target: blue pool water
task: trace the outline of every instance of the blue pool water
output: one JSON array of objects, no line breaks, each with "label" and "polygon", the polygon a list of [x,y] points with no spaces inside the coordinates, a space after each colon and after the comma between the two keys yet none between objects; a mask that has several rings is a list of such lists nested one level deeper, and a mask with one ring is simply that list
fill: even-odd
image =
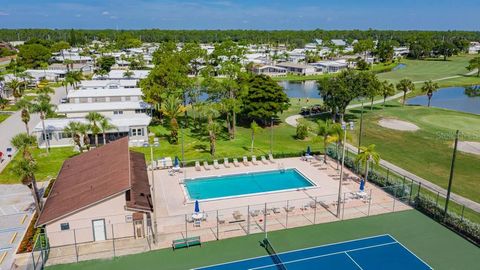
[{"label": "blue pool water", "polygon": [[188,194],[191,200],[201,200],[228,197],[276,191],[301,188],[314,186],[314,184],[307,179],[295,169],[287,169],[283,171],[280,170],[239,174],[191,179],[186,179],[185,184]]}]

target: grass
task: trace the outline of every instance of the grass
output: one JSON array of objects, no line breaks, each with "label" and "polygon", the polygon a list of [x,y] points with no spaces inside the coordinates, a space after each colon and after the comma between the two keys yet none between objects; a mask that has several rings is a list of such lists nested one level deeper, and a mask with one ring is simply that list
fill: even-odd
[{"label": "grass", "polygon": [[[33,156],[37,162],[38,169],[36,173],[36,177],[37,181],[44,181],[57,176],[58,173],[62,165],[64,160],[77,154],[79,154],[73,151],[73,147],[64,147],[60,148],[50,148],[50,154],[46,155],[46,150],[44,149],[35,148],[32,152]],[[17,177],[13,171],[14,162],[21,158],[20,155],[15,155],[12,161],[7,166],[0,174],[0,184],[8,184],[19,183],[20,181],[18,175]]]},{"label": "grass", "polygon": [[[364,133],[361,145],[375,144],[382,158],[442,187],[447,188],[453,148],[454,133],[456,129],[461,130],[462,134],[461,140],[480,141],[480,116],[471,114],[436,108],[429,108],[417,106],[409,106],[403,107],[395,102],[390,102],[388,107],[383,111],[378,105],[372,112],[367,108],[364,114]],[[480,203],[480,181],[475,181],[480,173],[480,156],[458,151],[452,191]],[[420,130],[413,132],[403,132],[381,127],[377,122],[382,118],[392,118],[410,122],[418,126]],[[350,110],[350,117],[358,119],[360,109]],[[358,145],[358,128],[351,138],[354,145]]]},{"label": "grass", "polygon": [[[435,269],[470,269],[477,264],[480,253],[480,249],[429,218],[414,210],[368,217],[278,231],[269,232],[269,238],[278,252],[350,240],[382,234],[390,234]],[[264,234],[255,234],[249,236],[204,243],[202,247],[171,251],[171,249],[164,249],[141,254],[120,257],[110,260],[100,260],[81,262],[76,264],[58,265],[46,268],[51,270],[100,269],[115,269],[119,270],[136,268],[147,269],[186,269],[236,260],[267,255],[264,249],[259,244]]]},{"label": "grass", "polygon": [[[15,105],[17,104],[12,104],[14,105],[10,105],[6,106],[5,111],[17,111],[19,108]],[[33,101],[35,98],[35,96],[29,95],[24,95],[23,98],[28,101]]]},{"label": "grass", "polygon": [[[414,60],[406,59],[401,61],[407,66],[395,71],[385,72],[377,75],[382,80],[388,80],[394,83],[396,83],[402,79],[407,78],[413,81],[437,80],[443,78],[454,76],[459,76],[461,77],[438,81],[439,87],[455,86],[480,84],[480,78],[472,76],[464,76],[469,71],[465,68],[468,66],[468,61],[475,56],[473,55],[463,55],[459,56],[454,56],[449,58],[447,62],[440,59]],[[418,88],[421,84],[417,84]]]},{"label": "grass", "polygon": [[6,120],[10,115],[11,114],[1,113],[0,114],[0,123]]}]

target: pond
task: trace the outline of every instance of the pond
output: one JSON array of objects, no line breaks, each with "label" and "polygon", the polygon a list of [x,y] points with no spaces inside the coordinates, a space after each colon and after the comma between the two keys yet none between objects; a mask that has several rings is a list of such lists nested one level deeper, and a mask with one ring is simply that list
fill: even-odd
[{"label": "pond", "polygon": [[405,68],[406,66],[406,64],[403,64],[401,63],[399,64],[392,69],[392,71],[394,71]]},{"label": "pond", "polygon": [[[432,98],[431,102],[431,106],[453,110],[465,112],[469,113],[480,114],[480,97],[469,97],[464,93],[465,87],[450,87],[448,88],[442,88],[435,92]],[[414,105],[421,105],[426,106],[428,103],[428,99],[426,95],[422,95],[407,100],[407,104]]]},{"label": "pond", "polygon": [[321,97],[318,90],[317,83],[315,80],[307,80],[305,81],[280,81],[279,83],[284,89],[288,97],[293,98],[321,98]]}]

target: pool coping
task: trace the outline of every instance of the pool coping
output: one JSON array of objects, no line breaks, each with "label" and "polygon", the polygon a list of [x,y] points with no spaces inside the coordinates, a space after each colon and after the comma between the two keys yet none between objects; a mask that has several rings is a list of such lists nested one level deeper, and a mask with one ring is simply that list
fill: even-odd
[{"label": "pool coping", "polygon": [[[196,201],[203,202],[216,201],[230,199],[240,198],[254,196],[273,194],[285,192],[298,191],[319,188],[319,187],[313,180],[308,177],[298,169],[293,167],[285,167],[287,168],[277,169],[264,170],[249,172],[239,173],[225,174],[217,175],[213,175],[191,178],[182,178],[180,183],[181,189],[185,197],[185,204],[192,204]],[[298,188],[293,188],[262,192],[253,193],[220,197],[205,199],[193,199],[190,197],[185,184],[186,180],[192,180],[205,178],[237,175],[241,175],[253,173],[260,173],[277,171],[284,170],[291,170],[289,169],[294,170],[300,174],[303,178],[309,182],[313,186]]]}]

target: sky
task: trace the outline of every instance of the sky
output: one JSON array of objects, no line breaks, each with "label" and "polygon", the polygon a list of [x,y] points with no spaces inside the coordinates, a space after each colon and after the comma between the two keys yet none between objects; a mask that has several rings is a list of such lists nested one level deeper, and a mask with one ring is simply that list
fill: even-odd
[{"label": "sky", "polygon": [[245,0],[241,1],[227,0],[189,0],[185,1],[163,0],[0,0],[0,28],[32,28],[119,29],[145,29],[149,28],[170,29],[263,29],[267,30],[286,29],[366,29],[419,30],[480,30],[479,16],[480,12],[480,0],[327,0]]}]

